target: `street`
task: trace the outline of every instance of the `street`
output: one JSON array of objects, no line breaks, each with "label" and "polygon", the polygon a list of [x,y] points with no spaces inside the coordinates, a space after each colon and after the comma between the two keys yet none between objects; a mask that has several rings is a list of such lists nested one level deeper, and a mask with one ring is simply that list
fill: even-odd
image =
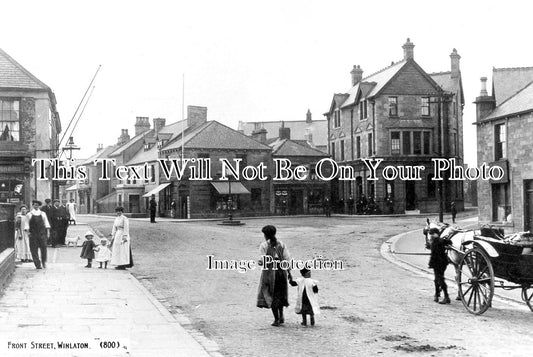
[{"label": "street", "polygon": [[[355,216],[325,218],[309,217],[246,220],[245,226],[225,227],[213,222],[172,222],[161,220],[156,224],[149,224],[147,220],[130,220],[135,267],[131,271],[170,311],[185,314],[192,322],[193,327],[218,344],[222,354],[231,356],[324,355],[352,356],[357,355],[397,355],[414,352],[437,356],[526,355],[525,349],[533,344],[531,313],[527,307],[495,300],[491,309],[481,316],[474,316],[466,312],[460,301],[452,301],[451,305],[441,305],[433,303],[433,281],[403,269],[382,258],[379,251],[382,243],[396,234],[422,228],[426,219],[419,217],[374,217]],[[312,278],[319,280],[319,298],[322,314],[316,318],[316,327],[300,326],[300,316],[294,313],[295,289],[289,291],[290,306],[286,311],[286,324],[280,328],[270,326],[273,319],[270,310],[255,308],[257,288],[260,273],[258,269],[245,272],[207,270],[208,254],[218,259],[237,260],[258,259],[258,248],[263,239],[260,227],[273,223],[278,229],[277,238],[285,242],[294,259],[308,259],[320,255],[328,259],[344,261],[344,271],[312,271]],[[109,218],[85,217],[83,219],[106,235],[110,232],[112,222]],[[457,290],[450,284],[452,297]]]}]

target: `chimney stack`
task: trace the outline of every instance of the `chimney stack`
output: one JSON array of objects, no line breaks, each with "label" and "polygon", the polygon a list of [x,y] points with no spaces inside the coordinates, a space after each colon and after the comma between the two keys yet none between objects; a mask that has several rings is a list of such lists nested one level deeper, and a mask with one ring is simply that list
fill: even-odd
[{"label": "chimney stack", "polygon": [[166,119],[164,118],[154,118],[153,121],[153,125],[156,136],[158,134],[162,127],[163,128],[166,124]]},{"label": "chimney stack", "polygon": [[266,144],[267,140],[267,130],[262,127],[258,129],[257,129],[252,132],[251,136],[253,139],[258,141],[264,144]]},{"label": "chimney stack", "polygon": [[101,152],[99,151],[103,150],[103,144],[99,143],[98,145],[97,143],[97,148],[96,152]]},{"label": "chimney stack", "polygon": [[136,136],[150,130],[150,126],[149,119],[148,117],[136,117],[135,130],[135,136]]},{"label": "chimney stack", "polygon": [[360,67],[359,65],[354,65],[352,71],[350,72],[351,74],[352,82],[352,86],[354,86],[362,80],[363,75],[363,71]]},{"label": "chimney stack", "polygon": [[407,40],[405,44],[401,47],[404,49],[404,60],[413,59],[414,59],[414,49],[415,45],[412,42],[411,43],[409,38],[407,38]]},{"label": "chimney stack", "polygon": [[118,139],[117,144],[118,145],[120,146],[124,144],[130,140],[130,137],[128,133],[128,129],[121,129],[121,134]]},{"label": "chimney stack", "polygon": [[195,106],[188,106],[187,109],[187,127],[191,127],[196,126],[203,124],[207,121],[207,107]]},{"label": "chimney stack", "polygon": [[476,98],[475,105],[476,103],[476,120],[479,121],[483,120],[495,107],[495,99],[491,96],[489,96],[486,85],[487,79],[486,77],[481,77],[481,87],[480,96]]},{"label": "chimney stack", "polygon": [[306,115],[306,123],[312,123],[312,112],[311,114],[310,109],[308,109],[308,111]]},{"label": "chimney stack", "polygon": [[458,54],[456,49],[454,48],[451,54],[450,53],[451,63],[451,78],[459,78],[460,74],[460,60],[461,56]]},{"label": "chimney stack", "polygon": [[282,120],[281,126],[279,129],[279,139],[281,140],[286,139],[290,140],[290,128],[286,128],[284,127],[284,123]]}]

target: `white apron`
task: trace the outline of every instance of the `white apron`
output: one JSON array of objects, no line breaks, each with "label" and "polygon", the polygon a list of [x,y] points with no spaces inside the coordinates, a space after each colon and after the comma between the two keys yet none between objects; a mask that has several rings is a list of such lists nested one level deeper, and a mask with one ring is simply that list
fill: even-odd
[{"label": "white apron", "polygon": [[[110,265],[126,265],[130,264],[130,247],[129,224],[129,220],[123,215],[117,216],[114,222],[112,232],[113,242],[111,258]],[[123,238],[126,238],[126,242],[123,242]]]},{"label": "white apron", "polygon": [[298,285],[298,293],[297,300],[295,308],[295,313],[300,313],[302,308],[302,302],[304,287],[306,292],[306,293],[315,315],[320,315],[320,308],[318,302],[317,294],[313,293],[313,286],[316,286],[319,282],[310,278],[297,278],[296,281]]}]

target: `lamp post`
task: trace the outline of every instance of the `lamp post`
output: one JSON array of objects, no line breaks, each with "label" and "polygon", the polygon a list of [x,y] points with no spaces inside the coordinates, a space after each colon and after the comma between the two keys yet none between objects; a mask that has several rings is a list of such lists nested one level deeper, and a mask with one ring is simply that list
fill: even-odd
[{"label": "lamp post", "polygon": [[62,148],[62,152],[69,151],[69,155],[68,159],[71,160],[73,155],[73,151],[78,150],[80,150],[80,147],[74,144],[73,136],[70,136],[68,141],[65,147]]},{"label": "lamp post", "polygon": [[233,206],[232,198],[231,193],[231,179],[229,179],[228,182],[228,199],[227,203],[228,211],[228,220],[231,221],[233,220],[232,212]]}]

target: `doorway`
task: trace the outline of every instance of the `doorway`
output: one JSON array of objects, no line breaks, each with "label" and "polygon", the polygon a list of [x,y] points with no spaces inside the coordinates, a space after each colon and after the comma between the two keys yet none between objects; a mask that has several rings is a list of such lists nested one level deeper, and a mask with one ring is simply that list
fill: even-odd
[{"label": "doorway", "polygon": [[524,231],[530,231],[533,227],[533,180],[524,180],[525,201],[525,205],[524,210],[525,215],[524,224]]},{"label": "doorway", "polygon": [[405,210],[408,211],[415,210],[417,201],[416,196],[415,181],[405,181],[405,189],[406,191],[405,196],[406,206]]}]

